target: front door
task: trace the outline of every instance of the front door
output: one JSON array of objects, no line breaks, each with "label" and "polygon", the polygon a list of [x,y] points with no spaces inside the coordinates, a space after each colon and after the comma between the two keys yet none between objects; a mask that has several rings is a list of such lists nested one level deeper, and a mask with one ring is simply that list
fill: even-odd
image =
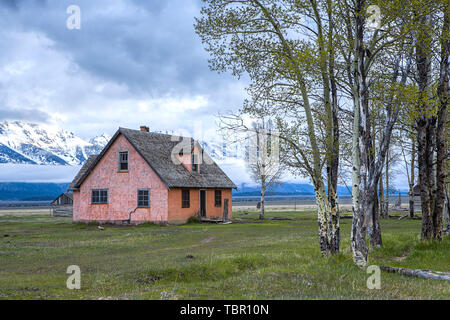
[{"label": "front door", "polygon": [[206,217],[206,194],[205,190],[200,190],[200,216],[202,217]]}]

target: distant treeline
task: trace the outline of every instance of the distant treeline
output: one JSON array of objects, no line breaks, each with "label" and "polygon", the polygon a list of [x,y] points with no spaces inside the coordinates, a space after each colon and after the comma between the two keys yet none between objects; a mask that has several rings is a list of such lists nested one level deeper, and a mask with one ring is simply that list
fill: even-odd
[{"label": "distant treeline", "polygon": [[[62,193],[67,191],[69,183],[37,183],[15,182],[0,182],[0,201],[50,201],[54,199]],[[313,186],[309,184],[289,183],[281,183],[265,194],[268,196],[309,196],[315,198]],[[260,188],[256,186],[248,186],[245,184],[238,185],[238,190],[233,190],[233,196],[244,197],[260,196]],[[338,186],[338,195],[342,197],[349,196],[350,192],[346,187]],[[391,190],[391,194],[397,194],[398,191]]]},{"label": "distant treeline", "polygon": [[[286,182],[273,186],[271,189],[266,191],[266,195],[309,195],[314,196],[315,194],[313,186],[309,184],[303,183],[292,183]],[[260,186],[248,185],[244,183],[238,185],[238,189],[233,191],[233,196],[259,196],[261,191]],[[339,194],[349,194],[349,190],[345,187],[339,186],[338,191]]]},{"label": "distant treeline", "polygon": [[2,182],[0,185],[0,200],[5,201],[43,201],[52,200],[62,193],[67,191],[69,183],[37,183],[15,182]]}]

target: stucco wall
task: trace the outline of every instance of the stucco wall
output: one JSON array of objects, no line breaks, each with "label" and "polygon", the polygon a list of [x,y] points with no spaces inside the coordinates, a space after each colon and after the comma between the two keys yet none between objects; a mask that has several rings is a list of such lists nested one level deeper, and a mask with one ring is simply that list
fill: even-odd
[{"label": "stucco wall", "polygon": [[[150,208],[139,208],[132,215],[131,222],[142,222],[147,221],[164,222],[168,221],[168,191],[165,185],[145,161],[131,145],[121,134],[82,184],[79,191],[74,192],[74,208],[73,221],[92,221],[111,222],[128,219],[129,213],[137,207],[137,189],[150,189]],[[108,204],[91,204],[91,189],[108,189]],[[129,151],[129,168],[128,172],[118,172],[118,151]]]},{"label": "stucco wall", "polygon": [[[168,210],[168,215],[169,221],[181,223],[186,221],[191,216],[197,215],[199,208],[199,189],[190,189],[190,208],[182,208],[182,189],[177,188],[169,190],[168,199],[169,199]],[[216,217],[223,218],[224,199],[229,198],[228,211],[228,217],[232,218],[232,206],[231,189],[222,189],[222,205],[219,207],[215,207],[214,189],[206,189],[206,217],[209,218]]]}]

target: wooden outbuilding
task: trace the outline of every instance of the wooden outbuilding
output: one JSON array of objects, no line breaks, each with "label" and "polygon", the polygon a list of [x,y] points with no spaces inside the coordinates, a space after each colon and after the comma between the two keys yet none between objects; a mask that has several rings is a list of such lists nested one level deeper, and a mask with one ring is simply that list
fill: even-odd
[{"label": "wooden outbuilding", "polygon": [[51,204],[53,211],[53,216],[61,216],[72,217],[73,215],[73,193],[63,193],[56,198],[56,199],[51,202]]}]

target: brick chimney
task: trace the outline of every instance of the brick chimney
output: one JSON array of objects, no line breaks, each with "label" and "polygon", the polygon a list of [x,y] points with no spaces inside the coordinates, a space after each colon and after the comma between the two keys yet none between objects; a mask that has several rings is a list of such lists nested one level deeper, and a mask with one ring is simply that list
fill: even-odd
[{"label": "brick chimney", "polygon": [[140,126],[140,131],[145,132],[149,132],[149,127],[147,126]]}]

